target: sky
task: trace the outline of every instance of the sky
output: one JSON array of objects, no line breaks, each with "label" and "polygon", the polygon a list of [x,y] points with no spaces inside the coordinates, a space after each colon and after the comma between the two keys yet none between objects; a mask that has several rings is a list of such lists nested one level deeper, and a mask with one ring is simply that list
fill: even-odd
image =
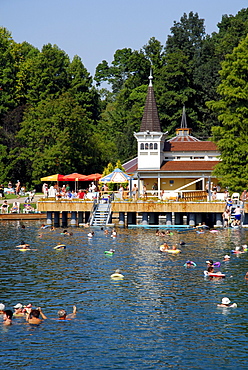
[{"label": "sky", "polygon": [[178,22],[183,14],[192,11],[205,20],[206,34],[218,31],[217,23],[221,21],[223,14],[236,15],[239,10],[248,7],[248,0],[125,0],[0,0],[0,26],[7,28],[11,33],[14,41],[19,43],[26,41],[41,50],[42,46],[49,43],[54,44],[67,53],[71,59],[76,55],[80,57],[84,65],[91,75],[95,75],[95,68],[103,59],[111,63],[116,49],[128,48],[139,50],[148,43],[150,38],[154,37],[164,45],[174,21]]}]

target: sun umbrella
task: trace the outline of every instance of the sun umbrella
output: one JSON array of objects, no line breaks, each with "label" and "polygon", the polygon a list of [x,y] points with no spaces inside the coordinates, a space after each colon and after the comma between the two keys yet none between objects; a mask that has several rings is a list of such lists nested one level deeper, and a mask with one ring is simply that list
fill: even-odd
[{"label": "sun umbrella", "polygon": [[98,181],[102,176],[102,174],[96,173],[89,175],[85,177],[84,181]]},{"label": "sun umbrella", "polygon": [[47,176],[39,179],[42,181],[63,181],[64,175],[59,174],[55,174],[53,175]]},{"label": "sun umbrella", "polygon": [[87,175],[83,175],[78,173],[71,173],[73,174],[66,175],[63,177],[64,181],[75,181],[75,191],[77,190],[77,186],[76,185],[78,181],[84,181],[84,180],[86,176]]},{"label": "sun umbrella", "polygon": [[106,182],[121,183],[129,181],[132,178],[124,172],[118,168],[116,168],[113,172],[99,179],[100,182]]},{"label": "sun umbrella", "polygon": [[73,173],[68,175],[63,176],[64,181],[84,181],[85,177],[86,177],[88,176],[77,173]]}]

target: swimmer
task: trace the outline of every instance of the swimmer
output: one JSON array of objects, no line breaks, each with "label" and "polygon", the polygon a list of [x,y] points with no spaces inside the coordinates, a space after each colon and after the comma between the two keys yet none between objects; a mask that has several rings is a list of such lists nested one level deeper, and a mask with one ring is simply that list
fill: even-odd
[{"label": "swimmer", "polygon": [[12,320],[13,312],[10,310],[5,310],[3,314],[3,324],[6,325],[10,325],[12,324]]},{"label": "swimmer", "polygon": [[49,225],[42,224],[40,228],[41,229],[45,229],[49,227]]},{"label": "swimmer", "polygon": [[230,260],[230,256],[229,255],[225,255],[223,261],[224,262],[229,262]]},{"label": "swimmer", "polygon": [[124,277],[125,276],[121,274],[119,269],[115,270],[115,273],[112,274],[111,277],[111,278],[116,279],[123,279]]},{"label": "swimmer", "polygon": [[214,264],[213,260],[210,259],[206,261],[206,264],[209,266],[207,267],[213,266],[213,262]]},{"label": "swimmer", "polygon": [[111,236],[112,237],[117,237],[117,233],[115,229],[113,229]]},{"label": "swimmer", "polygon": [[187,263],[184,264],[184,267],[191,268],[192,267],[196,267],[197,266],[195,262],[189,260],[185,262]]},{"label": "swimmer", "polygon": [[62,309],[58,311],[58,320],[69,320],[75,317],[76,315],[76,313],[77,309],[75,305],[73,307],[73,312],[70,314],[68,316],[66,310]]},{"label": "swimmer", "polygon": [[32,309],[32,304],[31,303],[27,305],[24,305],[23,308],[23,312],[26,314],[30,313]]},{"label": "swimmer", "polygon": [[184,245],[187,244],[183,241],[180,241],[179,243],[180,245]]},{"label": "swimmer", "polygon": [[156,230],[156,234],[154,235],[159,236],[160,234],[160,233],[158,229]]},{"label": "swimmer", "polygon": [[107,229],[105,229],[104,232],[105,236],[106,235],[109,233]]},{"label": "swimmer", "polygon": [[222,301],[221,304],[217,304],[217,307],[230,308],[236,308],[237,306],[237,304],[236,303],[230,304],[231,302],[229,298],[225,297],[221,299],[223,300]]},{"label": "swimmer", "polygon": [[25,229],[25,225],[21,225],[21,229]]},{"label": "swimmer", "polygon": [[3,303],[0,303],[0,314],[4,314],[5,306]]},{"label": "swimmer", "polygon": [[160,250],[161,252],[165,252],[169,250],[169,246],[165,241],[164,244],[160,246]]},{"label": "swimmer", "polygon": [[20,303],[16,304],[14,307],[14,311],[13,316],[17,317],[24,316],[25,312],[24,314],[23,305]]},{"label": "swimmer", "polygon": [[55,231],[56,230],[54,226],[51,226],[51,230],[49,231]]},{"label": "swimmer", "polygon": [[94,232],[90,232],[89,234],[88,232],[88,238],[92,238],[94,236]]},{"label": "swimmer", "polygon": [[245,275],[244,279],[247,280],[248,280],[248,271]]},{"label": "swimmer", "polygon": [[23,241],[21,241],[21,244],[15,247],[17,248],[26,249],[30,249],[30,245],[26,243]]},{"label": "swimmer", "polygon": [[67,235],[69,236],[74,235],[66,230],[65,230],[60,234],[63,235]]},{"label": "swimmer", "polygon": [[[39,306],[39,308],[31,310],[26,317],[26,321],[30,324],[34,324],[37,325],[41,323],[44,319],[48,319],[47,318],[42,311],[42,310]],[[42,319],[39,318],[40,314],[42,318]]]}]

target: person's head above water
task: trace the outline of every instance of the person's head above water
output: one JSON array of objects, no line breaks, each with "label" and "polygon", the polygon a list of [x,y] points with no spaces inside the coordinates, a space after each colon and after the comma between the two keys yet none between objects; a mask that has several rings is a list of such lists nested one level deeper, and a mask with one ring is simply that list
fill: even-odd
[{"label": "person's head above water", "polygon": [[67,314],[67,312],[63,309],[62,309],[58,311],[58,316],[61,320],[61,318],[65,318]]}]

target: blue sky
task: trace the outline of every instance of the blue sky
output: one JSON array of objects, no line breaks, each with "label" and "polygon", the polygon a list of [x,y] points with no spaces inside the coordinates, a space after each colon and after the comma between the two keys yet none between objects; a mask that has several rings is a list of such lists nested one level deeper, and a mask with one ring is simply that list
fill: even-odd
[{"label": "blue sky", "polygon": [[223,14],[228,14],[236,15],[239,10],[248,7],[248,0],[210,0],[206,1],[200,0],[121,0],[0,0],[1,4],[0,15],[0,26],[6,27],[12,34],[13,38],[16,42],[26,41],[40,49],[47,43],[55,44],[72,58],[75,55],[79,55],[88,71],[94,76],[96,66],[103,60],[112,61],[115,50],[127,47],[138,50],[148,42],[150,38],[154,37],[164,44],[166,40],[174,21],[179,21],[184,12],[187,14],[191,11],[199,14],[200,18],[205,19],[206,32],[210,34],[217,30],[216,24],[221,20]]}]

